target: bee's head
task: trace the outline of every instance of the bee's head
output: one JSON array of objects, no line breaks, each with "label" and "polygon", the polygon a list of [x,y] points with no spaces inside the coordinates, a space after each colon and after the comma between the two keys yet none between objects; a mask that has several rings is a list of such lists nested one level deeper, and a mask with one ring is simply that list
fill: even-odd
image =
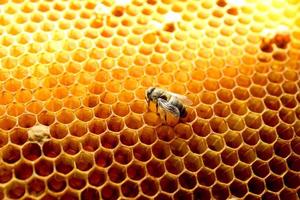
[{"label": "bee's head", "polygon": [[155,87],[151,87],[146,90],[146,94],[145,97],[146,95],[146,100],[148,100],[148,101],[152,100],[152,94],[151,96],[152,93],[155,89]]}]

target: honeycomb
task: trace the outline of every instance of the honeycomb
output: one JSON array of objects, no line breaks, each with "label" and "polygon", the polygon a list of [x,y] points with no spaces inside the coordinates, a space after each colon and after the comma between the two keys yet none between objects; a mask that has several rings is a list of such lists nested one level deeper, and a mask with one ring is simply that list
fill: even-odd
[{"label": "honeycomb", "polygon": [[[0,192],[0,199],[37,199],[50,200],[100,199],[179,200],[202,199],[297,200],[300,194],[300,78],[300,2],[296,0],[106,0],[99,1],[45,0],[0,0]],[[188,97],[194,103],[187,107],[188,115],[175,125],[164,124],[156,112],[148,108],[144,92],[151,86],[159,87]]]}]

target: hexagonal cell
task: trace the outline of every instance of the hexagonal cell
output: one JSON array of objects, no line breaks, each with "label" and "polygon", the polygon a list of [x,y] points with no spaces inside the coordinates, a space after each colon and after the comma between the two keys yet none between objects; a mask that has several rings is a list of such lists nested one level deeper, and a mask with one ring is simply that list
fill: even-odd
[{"label": "hexagonal cell", "polygon": [[188,142],[189,147],[192,152],[197,154],[201,154],[207,150],[205,149],[209,148],[207,146],[207,144],[204,138],[196,136],[195,136],[191,138]]},{"label": "hexagonal cell", "polygon": [[67,174],[71,172],[74,168],[74,163],[73,159],[69,158],[66,154],[61,154],[55,161],[55,167],[56,171],[63,174]]},{"label": "hexagonal cell", "polygon": [[101,140],[101,145],[106,148],[111,149],[115,148],[118,144],[119,141],[117,136],[112,132],[106,132],[106,133],[102,135]]},{"label": "hexagonal cell", "polygon": [[271,174],[267,177],[266,177],[265,181],[267,189],[272,190],[270,191],[276,192],[280,191],[284,186],[283,183],[283,179],[282,177]]},{"label": "hexagonal cell", "polygon": [[98,199],[100,198],[100,194],[99,193],[96,189],[89,187],[86,188],[82,191],[80,197],[82,197],[80,198],[84,200],[93,199]]},{"label": "hexagonal cell", "polygon": [[207,142],[209,148],[214,151],[221,151],[224,147],[224,141],[223,141],[221,136],[214,134],[209,135],[206,139],[206,143]]},{"label": "hexagonal cell", "polygon": [[51,174],[52,174],[54,169],[53,164],[52,162],[47,160],[48,159],[41,158],[43,159],[38,160],[34,165],[35,173],[39,175],[40,176],[47,176]]},{"label": "hexagonal cell", "polygon": [[25,190],[25,185],[20,182],[14,181],[12,181],[7,187],[6,192],[7,190],[7,196],[12,199],[18,199],[24,196],[24,195],[26,191]]},{"label": "hexagonal cell", "polygon": [[70,134],[77,137],[81,137],[87,133],[88,132],[87,125],[87,124],[81,121],[77,120],[73,122],[72,123],[69,128],[69,130]]},{"label": "hexagonal cell", "polygon": [[107,130],[107,126],[105,120],[101,119],[94,119],[90,121],[88,125],[88,128],[90,132],[95,134],[98,135],[102,134],[103,133]]},{"label": "hexagonal cell", "polygon": [[291,154],[287,159],[286,161],[289,168],[290,169],[298,172],[299,170],[299,166],[298,168],[300,161],[300,160],[298,156],[294,154]]},{"label": "hexagonal cell", "polygon": [[156,159],[153,159],[147,163],[146,166],[147,170],[149,174],[150,175],[154,177],[161,177],[165,172],[165,170],[163,162],[160,161]]},{"label": "hexagonal cell", "polygon": [[14,168],[14,173],[16,178],[21,180],[25,180],[31,177],[33,173],[33,165],[31,163],[22,161],[18,163]]},{"label": "hexagonal cell", "polygon": [[244,162],[239,162],[234,168],[234,174],[237,179],[244,181],[250,178],[252,174],[250,166],[247,164],[242,163]]},{"label": "hexagonal cell", "polygon": [[254,174],[262,178],[266,177],[270,172],[269,168],[268,163],[260,160],[256,160],[252,165],[252,170]]},{"label": "hexagonal cell", "polygon": [[243,182],[238,180],[234,180],[230,185],[230,193],[234,196],[240,198],[241,198],[247,194],[248,193],[248,189],[246,183]]},{"label": "hexagonal cell", "polygon": [[20,154],[20,150],[17,146],[9,144],[10,145],[6,145],[2,150],[2,158],[4,162],[11,164],[16,162],[20,159],[21,155]]},{"label": "hexagonal cell", "polygon": [[101,195],[102,199],[109,200],[114,200],[119,198],[120,194],[118,187],[110,183],[108,183],[103,187],[102,187],[101,191]]},{"label": "hexagonal cell", "polygon": [[75,160],[76,168],[82,171],[88,171],[94,164],[94,160],[92,155],[88,153],[82,152],[80,152],[77,156],[76,154]]},{"label": "hexagonal cell", "polygon": [[60,192],[64,190],[67,186],[67,183],[64,177],[60,175],[56,174],[53,174],[47,181],[47,186],[51,191],[56,192]]},{"label": "hexagonal cell", "polygon": [[94,152],[98,149],[100,144],[99,143],[99,138],[96,136],[91,134],[87,134],[84,138],[82,142],[82,148],[87,151],[90,152]]},{"label": "hexagonal cell", "polygon": [[273,157],[273,152],[272,145],[267,144],[262,142],[261,142],[255,147],[256,153],[256,154],[259,158],[263,160],[267,160]]},{"label": "hexagonal cell", "polygon": [[80,190],[85,187],[87,180],[86,182],[86,178],[85,174],[78,172],[74,171],[76,172],[74,172],[68,176],[68,187],[69,185],[72,189],[79,190]]},{"label": "hexagonal cell", "polygon": [[96,152],[95,152],[94,156],[95,162],[98,166],[103,167],[107,167],[111,165],[113,160],[113,154],[109,151],[102,149],[101,149]]},{"label": "hexagonal cell", "polygon": [[4,183],[8,182],[13,179],[13,170],[7,165],[3,163],[3,164],[0,165],[0,183],[4,184]]},{"label": "hexagonal cell", "polygon": [[251,147],[246,145],[244,145],[240,147],[238,151],[239,159],[241,161],[247,163],[252,163],[256,158],[256,156],[254,148]]},{"label": "hexagonal cell", "polygon": [[31,179],[28,183],[28,185],[27,190],[29,194],[35,197],[37,197],[43,194],[46,188],[46,186],[44,180],[38,178],[35,178]]},{"label": "hexagonal cell", "polygon": [[16,128],[12,130],[9,135],[10,135],[10,141],[15,144],[19,145],[23,145],[27,140],[28,138],[28,134],[26,130],[27,129],[20,128]]},{"label": "hexagonal cell", "polygon": [[42,151],[44,155],[48,157],[53,158],[57,157],[61,152],[61,147],[59,143],[55,141],[54,141],[50,140],[52,141],[48,141],[44,143],[43,144]]},{"label": "hexagonal cell", "polygon": [[49,129],[51,137],[58,139],[61,139],[65,137],[66,135],[67,137],[68,131],[68,127],[66,125],[59,123],[55,123],[50,126],[50,131]]},{"label": "hexagonal cell", "polygon": [[128,114],[130,115],[126,116],[125,121],[126,126],[129,128],[134,129],[138,129],[142,127],[143,125],[143,121],[141,116],[136,114]]},{"label": "hexagonal cell", "polygon": [[154,196],[158,191],[159,187],[158,183],[155,179],[148,177],[146,177],[141,183],[141,189],[144,194],[150,196]]},{"label": "hexagonal cell", "polygon": [[70,199],[71,200],[78,200],[79,199],[77,194],[76,193],[69,190],[67,190],[61,195],[61,199],[64,200]]},{"label": "hexagonal cell", "polygon": [[272,172],[274,172],[276,174],[280,175],[284,173],[287,170],[286,161],[283,159],[279,157],[275,156],[269,161],[269,166]]},{"label": "hexagonal cell", "polygon": [[228,146],[232,148],[238,148],[242,143],[242,138],[240,134],[238,132],[234,131],[229,131],[225,134],[224,139],[227,145]]},{"label": "hexagonal cell", "polygon": [[94,186],[100,186],[104,184],[107,179],[106,174],[107,173],[103,170],[97,169],[99,168],[95,168],[89,172],[88,176],[88,180],[89,184],[93,185]]},{"label": "hexagonal cell", "polygon": [[212,196],[217,199],[227,199],[229,196],[229,190],[227,186],[223,184],[217,183],[212,187]]},{"label": "hexagonal cell", "polygon": [[69,136],[65,138],[64,139],[62,142],[62,147],[65,153],[72,155],[74,155],[78,153],[81,149],[79,141],[75,137],[71,136]]},{"label": "hexagonal cell", "polygon": [[263,180],[259,178],[255,177],[253,177],[249,180],[248,185],[249,191],[255,194],[261,194],[265,189],[265,185]]},{"label": "hexagonal cell", "polygon": [[121,164],[125,165],[129,163],[130,161],[131,163],[132,157],[132,152],[126,147],[119,147],[114,153],[114,157],[115,161],[116,161]]},{"label": "hexagonal cell", "polygon": [[133,152],[135,158],[140,161],[145,162],[150,159],[152,155],[151,154],[151,149],[148,147],[144,145],[140,144],[139,144],[134,147]]},{"label": "hexagonal cell", "polygon": [[293,138],[294,136],[294,132],[292,126],[282,123],[280,123],[276,128],[277,135],[282,139],[285,140],[289,140]]},{"label": "hexagonal cell", "polygon": [[179,185],[184,188],[187,189],[192,189],[197,185],[197,181],[195,176],[191,173],[186,171],[181,174],[180,175],[178,181],[179,181]]}]

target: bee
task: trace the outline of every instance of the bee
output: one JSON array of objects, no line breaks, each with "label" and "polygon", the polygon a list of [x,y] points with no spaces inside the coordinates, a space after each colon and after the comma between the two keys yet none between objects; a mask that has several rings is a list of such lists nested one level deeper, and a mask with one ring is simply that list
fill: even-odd
[{"label": "bee", "polygon": [[149,108],[150,102],[151,102],[155,103],[156,107],[156,112],[159,112],[159,108],[163,110],[165,112],[164,114],[164,118],[165,122],[167,121],[166,116],[167,118],[167,113],[169,113],[178,119],[183,118],[187,116],[187,111],[185,105],[192,105],[192,101],[185,96],[167,91],[159,88],[153,87],[149,87],[146,91],[145,97]]}]

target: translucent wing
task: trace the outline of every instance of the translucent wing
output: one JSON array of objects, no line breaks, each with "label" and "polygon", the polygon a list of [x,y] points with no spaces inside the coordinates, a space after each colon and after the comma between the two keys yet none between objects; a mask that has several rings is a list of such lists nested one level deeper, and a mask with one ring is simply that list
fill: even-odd
[{"label": "translucent wing", "polygon": [[167,101],[163,99],[159,98],[157,102],[158,102],[158,106],[162,108],[164,110],[176,116],[177,117],[181,116],[180,115],[180,112],[177,107],[174,106]]},{"label": "translucent wing", "polygon": [[171,92],[168,91],[169,94],[175,97],[180,101],[186,105],[188,105],[189,106],[193,104],[193,102],[187,97],[186,96]]}]

